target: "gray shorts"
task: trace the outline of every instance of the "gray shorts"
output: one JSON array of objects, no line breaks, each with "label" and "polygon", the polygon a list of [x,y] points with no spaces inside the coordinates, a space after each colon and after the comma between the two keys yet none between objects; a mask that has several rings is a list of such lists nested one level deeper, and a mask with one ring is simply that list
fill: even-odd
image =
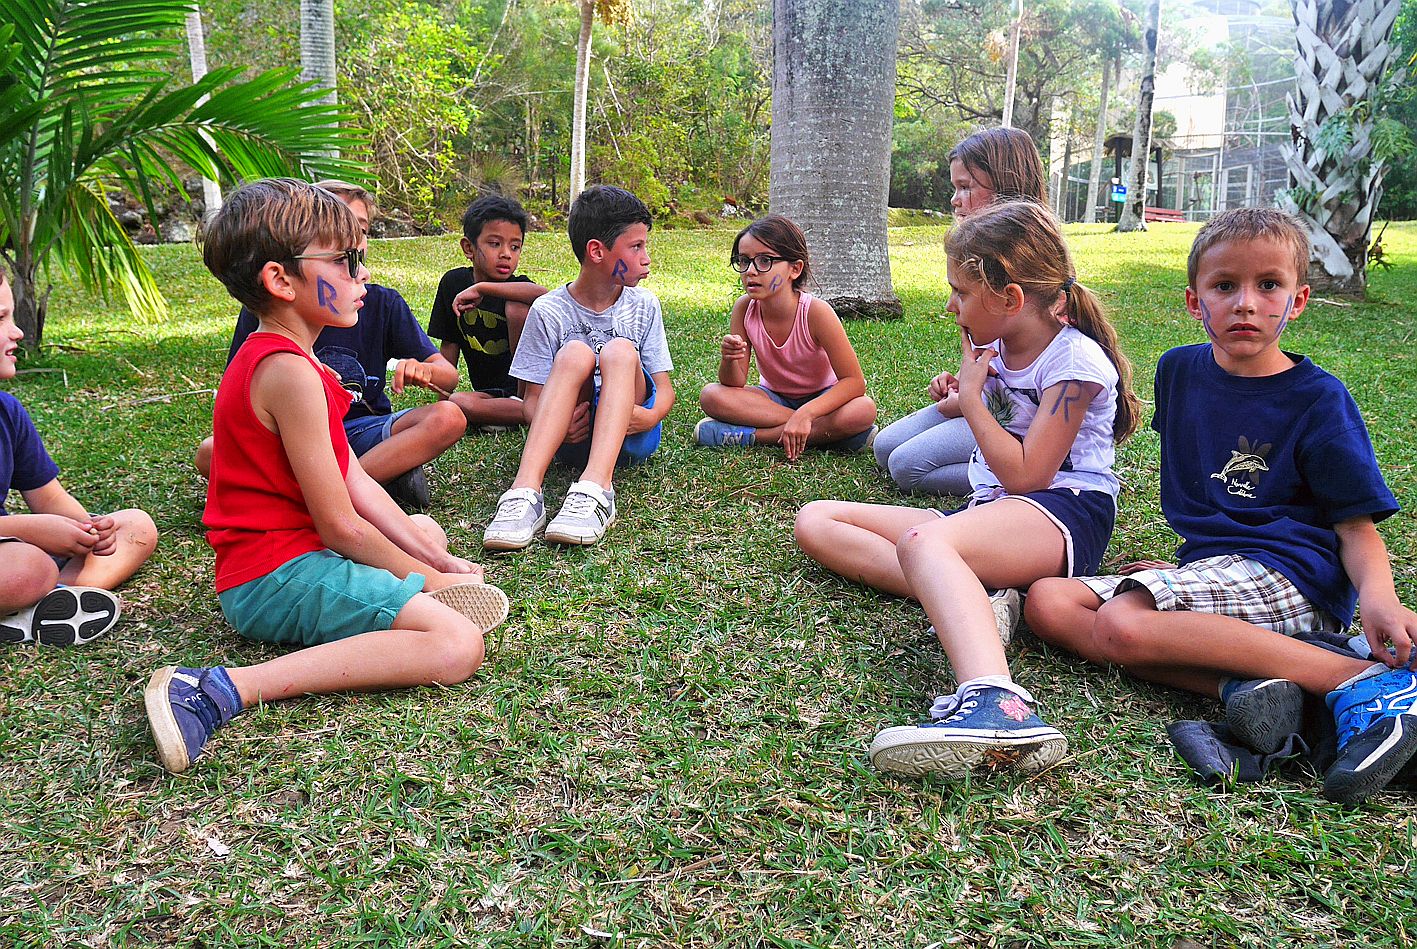
[{"label": "gray shorts", "polygon": [[1078,578],[1104,601],[1129,590],[1143,588],[1150,592],[1159,611],[1184,610],[1229,616],[1289,636],[1307,632],[1340,632],[1343,627],[1330,615],[1313,604],[1282,574],[1263,564],[1235,555],[1226,555],[1198,560],[1179,568],[1146,570],[1123,576],[1102,576]]}]

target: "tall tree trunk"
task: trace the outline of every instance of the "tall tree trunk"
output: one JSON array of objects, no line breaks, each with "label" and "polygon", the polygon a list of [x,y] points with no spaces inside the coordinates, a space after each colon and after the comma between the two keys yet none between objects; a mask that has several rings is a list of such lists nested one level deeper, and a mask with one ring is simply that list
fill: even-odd
[{"label": "tall tree trunk", "polygon": [[[206,52],[202,17],[199,5],[194,7],[187,15],[185,22],[191,70],[194,83],[207,74]],[[217,182],[204,177],[202,181],[204,204],[204,217],[209,217],[219,211],[223,202],[222,192]],[[201,101],[205,101],[208,97],[204,96]],[[210,143],[210,138],[204,135]]]},{"label": "tall tree trunk", "polygon": [[1084,220],[1088,224],[1096,223],[1100,181],[1102,175],[1107,122],[1108,102],[1111,81],[1110,60],[1104,56],[1102,66],[1102,79],[1100,102],[1094,138],[1093,153],[1090,169]]},{"label": "tall tree trunk", "polygon": [[1017,0],[1016,15],[1011,32],[1009,56],[1006,72],[1006,82],[1005,99],[1001,124],[1006,128],[1013,126],[1013,117],[1017,80],[1017,65],[1023,14],[1023,0]]},{"label": "tall tree trunk", "polygon": [[[1292,142],[1284,148],[1290,187],[1279,195],[1279,204],[1306,223],[1313,245],[1308,281],[1318,290],[1361,295],[1366,289],[1366,258],[1373,216],[1382,195],[1385,164],[1374,152],[1374,105],[1395,48],[1390,42],[1402,0],[1295,0],[1297,93],[1288,96]],[[1388,80],[1395,84],[1402,82],[1403,69]]]},{"label": "tall tree trunk", "polygon": [[580,26],[577,48],[577,58],[574,87],[570,180],[568,203],[572,203],[585,187],[586,171],[586,134],[587,108],[592,36],[595,8],[594,0],[580,0]]},{"label": "tall tree trunk", "polygon": [[1056,217],[1061,221],[1065,221],[1067,217],[1067,199],[1069,188],[1069,169],[1071,164],[1074,140],[1073,135],[1073,124],[1074,114],[1070,106],[1068,110],[1065,128],[1065,142],[1061,173],[1058,180],[1057,189],[1054,199]]},{"label": "tall tree trunk", "polygon": [[300,8],[301,22],[301,81],[312,81],[329,90],[321,102],[332,104],[337,103],[333,0],[301,0]]},{"label": "tall tree trunk", "polygon": [[1147,162],[1150,150],[1155,81],[1156,57],[1161,0],[1151,0],[1144,35],[1145,59],[1133,137],[1132,158],[1126,201],[1116,230],[1120,232],[1146,230],[1144,215]]},{"label": "tall tree trunk", "polygon": [[899,9],[898,0],[774,0],[770,201],[772,210],[796,220],[808,237],[819,294],[843,316],[899,317],[902,307],[892,289],[887,238],[887,211]]}]

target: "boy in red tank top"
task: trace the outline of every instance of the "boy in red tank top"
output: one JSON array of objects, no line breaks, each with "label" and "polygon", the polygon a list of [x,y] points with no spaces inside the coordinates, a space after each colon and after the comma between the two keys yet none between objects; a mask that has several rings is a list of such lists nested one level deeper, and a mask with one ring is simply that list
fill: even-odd
[{"label": "boy in red tank top", "polygon": [[458,683],[472,676],[484,658],[483,634],[507,617],[507,597],[482,581],[482,567],[448,553],[446,535],[430,517],[405,515],[351,454],[342,423],[350,396],[312,354],[313,341],[325,327],[355,325],[367,282],[357,218],[335,195],[292,179],[268,179],[236,190],[208,227],[203,254],[209,270],[261,321],[222,375],[214,410],[214,441],[205,522],[216,557],[216,587],[224,615],[242,636],[260,641],[310,647],[249,667],[163,668],[154,673],[145,690],[146,711],[162,763],[171,772],[182,772],[197,758],[216,729],[256,702],[313,694]]}]

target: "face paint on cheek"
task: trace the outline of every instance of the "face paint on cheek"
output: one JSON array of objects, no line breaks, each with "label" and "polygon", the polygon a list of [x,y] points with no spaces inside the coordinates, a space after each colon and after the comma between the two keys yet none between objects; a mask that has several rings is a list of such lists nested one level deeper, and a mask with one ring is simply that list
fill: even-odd
[{"label": "face paint on cheek", "polygon": [[1289,321],[1289,315],[1292,309],[1294,298],[1292,295],[1288,299],[1284,312],[1279,317],[1280,323],[1276,335],[1276,339],[1283,335]]},{"label": "face paint on cheek", "polygon": [[1209,338],[1215,339],[1216,335],[1212,327],[1212,315],[1204,300],[1198,299],[1198,304],[1202,314],[1202,323]]},{"label": "face paint on cheek", "polygon": [[317,277],[317,298],[319,306],[328,310],[334,315],[340,316],[340,311],[336,304],[337,296],[336,288],[322,277]]},{"label": "face paint on cheek", "polygon": [[775,275],[769,285],[769,291],[776,291],[782,284],[782,279],[780,275]]},{"label": "face paint on cheek", "polygon": [[625,276],[628,270],[628,266],[625,260],[618,258],[612,271],[612,278],[617,280],[623,285],[625,282]]}]

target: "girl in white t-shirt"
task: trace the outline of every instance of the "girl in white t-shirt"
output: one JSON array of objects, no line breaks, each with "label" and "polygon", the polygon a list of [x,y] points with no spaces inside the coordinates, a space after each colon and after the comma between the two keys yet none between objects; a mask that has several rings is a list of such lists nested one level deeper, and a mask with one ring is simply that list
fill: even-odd
[{"label": "girl in white t-shirt", "polygon": [[[988,591],[1022,588],[1043,577],[1085,575],[1098,568],[1114,525],[1118,482],[1111,470],[1114,445],[1137,427],[1140,405],[1130,388],[1130,369],[1096,297],[1077,282],[1070,256],[1052,214],[1030,201],[995,205],[963,221],[947,238],[949,306],[960,327],[962,363],[941,411],[965,417],[978,444],[969,465],[973,495],[967,507],[950,513],[906,507],[830,501],[811,502],[798,514],[795,537],[806,554],[843,576],[922,603],[960,683],[954,695],[937,698],[928,723],[885,729],[872,741],[871,760],[879,768],[912,776],[936,771],[955,778],[980,765],[1034,771],[1053,765],[1067,752],[1066,739],[1034,713],[1032,695],[1012,681]],[[1054,313],[1061,307],[1066,326]]]}]

